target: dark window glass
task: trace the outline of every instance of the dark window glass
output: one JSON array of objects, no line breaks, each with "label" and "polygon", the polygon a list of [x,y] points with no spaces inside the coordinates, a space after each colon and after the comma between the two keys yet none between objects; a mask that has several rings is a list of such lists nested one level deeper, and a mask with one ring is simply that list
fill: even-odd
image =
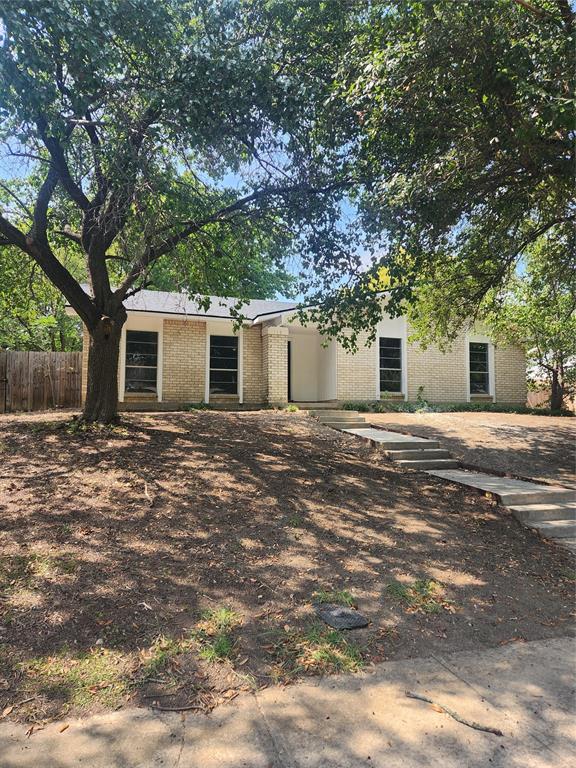
[{"label": "dark window glass", "polygon": [[238,338],[227,336],[210,336],[210,394],[238,394]]},{"label": "dark window glass", "polygon": [[470,369],[469,373],[470,379],[470,394],[489,394],[489,375],[488,352],[488,344],[484,343],[470,343],[469,348],[469,356],[470,360],[469,365]]},{"label": "dark window glass", "polygon": [[379,344],[380,391],[400,393],[402,389],[402,368],[401,339],[397,338],[388,338],[380,337]]},{"label": "dark window glass", "polygon": [[125,392],[157,392],[157,359],[158,337],[157,332],[133,331],[126,331],[126,338]]}]

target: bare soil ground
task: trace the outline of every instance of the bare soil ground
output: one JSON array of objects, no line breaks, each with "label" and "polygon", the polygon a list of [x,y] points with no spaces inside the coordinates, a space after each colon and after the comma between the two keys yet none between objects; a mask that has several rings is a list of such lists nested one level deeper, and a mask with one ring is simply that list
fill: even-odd
[{"label": "bare soil ground", "polygon": [[[572,631],[574,562],[570,555],[522,527],[503,510],[477,494],[448,486],[426,474],[395,469],[380,452],[351,437],[325,428],[303,414],[266,411],[257,413],[131,414],[115,430],[71,431],[69,415],[3,416],[0,427],[0,715],[26,720],[39,727],[48,719],[118,707],[128,703],[209,709],[250,688],[291,681],[303,675],[353,670],[381,660],[423,656],[558,636]],[[326,599],[355,603],[371,622],[367,628],[345,633],[329,631],[316,622],[311,602],[320,590]]]},{"label": "bare soil ground", "polygon": [[576,488],[576,418],[539,416],[517,414],[460,412],[456,413],[388,413],[367,415],[368,420],[375,426],[439,440],[445,448],[453,452],[454,456],[467,464],[522,478],[531,478]]}]

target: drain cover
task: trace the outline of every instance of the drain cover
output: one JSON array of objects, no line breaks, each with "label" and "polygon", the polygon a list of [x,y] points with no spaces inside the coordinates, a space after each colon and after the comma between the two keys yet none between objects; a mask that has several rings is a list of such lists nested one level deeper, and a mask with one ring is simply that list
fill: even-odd
[{"label": "drain cover", "polygon": [[314,609],[319,618],[332,627],[336,629],[349,629],[365,627],[369,624],[368,619],[354,609],[334,604],[315,604]]}]

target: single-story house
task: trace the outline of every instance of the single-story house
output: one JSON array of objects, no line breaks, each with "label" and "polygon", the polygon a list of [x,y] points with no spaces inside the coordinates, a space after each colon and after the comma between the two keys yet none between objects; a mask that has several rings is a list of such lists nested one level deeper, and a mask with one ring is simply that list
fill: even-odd
[{"label": "single-story house", "polygon": [[[213,297],[206,311],[184,294],[144,290],[126,300],[127,318],[122,334],[119,364],[119,400],[125,404],[146,402],[179,405],[187,403],[238,404],[253,405],[382,399],[416,400],[419,392],[430,402],[484,401],[523,405],[526,401],[526,367],[524,351],[517,347],[497,347],[485,333],[463,332],[446,353],[435,347],[423,348],[409,340],[410,332],[405,318],[384,315],[377,328],[377,343],[367,345],[367,333],[361,334],[358,352],[350,354],[337,341],[324,339],[315,326],[299,323],[293,302],[253,300],[241,308],[246,319],[236,332],[231,311],[238,300]],[[84,332],[83,390],[85,394],[89,334]]]}]

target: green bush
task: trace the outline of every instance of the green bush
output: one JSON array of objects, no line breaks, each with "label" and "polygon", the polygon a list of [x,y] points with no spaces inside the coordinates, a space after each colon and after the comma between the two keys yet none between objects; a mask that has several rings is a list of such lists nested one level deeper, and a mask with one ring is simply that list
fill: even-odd
[{"label": "green bush", "polygon": [[362,412],[383,413],[414,413],[475,412],[488,412],[551,416],[560,416],[573,417],[574,413],[568,410],[552,411],[548,408],[531,408],[527,406],[511,406],[494,403],[475,402],[431,404],[422,398],[415,402],[409,402],[405,401],[397,402],[381,400],[377,401],[363,401],[359,402],[351,401],[343,403],[342,409]]}]

